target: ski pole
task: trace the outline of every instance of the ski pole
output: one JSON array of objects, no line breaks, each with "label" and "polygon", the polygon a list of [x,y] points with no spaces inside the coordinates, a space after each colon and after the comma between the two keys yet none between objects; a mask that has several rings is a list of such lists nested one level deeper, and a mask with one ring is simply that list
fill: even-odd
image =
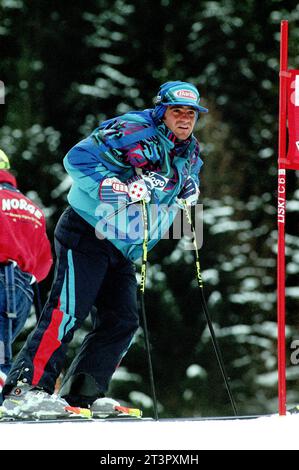
[{"label": "ski pole", "polygon": [[204,294],[203,282],[201,272],[198,247],[195,229],[185,200],[184,203],[184,208],[187,220],[190,225],[193,237],[193,242],[195,250],[195,254],[196,276],[199,288],[202,307],[208,326],[210,333],[212,341],[213,346],[220,370],[225,384],[233,410],[235,416],[237,416],[237,410],[234,398],[233,397],[228,378],[225,368],[223,358],[218,343],[207,306]]},{"label": "ski pole", "polygon": [[106,217],[106,220],[110,220],[111,218],[119,213],[132,204],[136,203],[136,201],[132,201],[124,204]]},{"label": "ski pole", "polygon": [[149,373],[151,390],[153,402],[154,415],[156,422],[158,419],[158,411],[156,395],[154,377],[151,357],[149,335],[147,325],[147,320],[145,310],[145,303],[144,299],[146,278],[147,259],[148,231],[148,222],[147,209],[145,200],[142,200],[141,202],[143,222],[144,226],[144,231],[143,250],[141,272],[140,290],[141,296],[141,308],[143,325],[145,345],[147,354]]}]

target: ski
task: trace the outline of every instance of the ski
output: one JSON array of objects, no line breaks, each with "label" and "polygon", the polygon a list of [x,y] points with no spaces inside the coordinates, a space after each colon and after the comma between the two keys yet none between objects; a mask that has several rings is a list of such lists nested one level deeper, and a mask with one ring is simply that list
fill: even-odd
[{"label": "ski", "polygon": [[109,415],[111,416],[99,417],[91,417],[87,418],[73,417],[55,418],[32,419],[32,417],[27,419],[11,418],[0,418],[0,424],[18,424],[22,423],[26,424],[57,423],[65,423],[74,422],[78,423],[103,422],[109,422],[113,421],[120,422],[136,422],[153,421],[153,418],[147,417],[143,418],[139,418],[131,416],[125,415]]},{"label": "ski", "polygon": [[128,422],[132,423],[137,422],[141,422],[154,421],[154,418],[143,418],[121,417],[109,417],[107,418],[92,418],[82,419],[74,418],[76,419],[68,418],[56,419],[28,420],[10,420],[8,421],[0,420],[0,430],[1,428],[1,424],[7,424],[11,425],[16,424],[43,424],[76,423],[76,424],[101,422],[105,423],[106,422]]},{"label": "ski", "polygon": [[[14,418],[10,417],[4,417],[0,418],[0,424],[18,424],[22,423],[27,424],[36,424],[45,423],[49,424],[54,423],[67,423],[74,422],[78,423],[103,422],[144,422],[155,421],[155,419],[151,417],[141,417],[123,414],[110,414],[109,417],[106,413],[106,415],[94,417],[93,416],[87,417],[76,415],[58,418],[38,418],[40,419],[30,417],[21,419],[17,417]],[[268,418],[279,417],[279,413],[274,413],[270,414],[253,415],[231,416],[203,417],[170,418],[159,418],[158,422],[173,422],[171,423],[193,421],[203,422],[220,421],[255,420],[261,418]],[[288,417],[294,413],[287,413]]]},{"label": "ski", "polygon": [[90,409],[70,406],[65,406],[63,414],[50,413],[40,409],[26,413],[22,410],[19,414],[5,410],[6,409],[0,406],[0,423],[31,422],[31,423],[42,422],[61,422],[82,421],[82,422],[109,419],[118,419],[123,420],[127,419],[132,420],[138,420],[142,418],[142,412],[139,408],[134,408],[118,405],[112,405],[109,403],[102,407],[94,411]]},{"label": "ski", "polygon": [[[78,423],[95,422],[99,421],[108,422],[114,421],[119,422],[137,422],[156,421],[151,417],[146,417],[131,415],[125,413],[105,414],[103,412],[102,416],[89,416],[75,415],[63,417],[51,418],[39,418],[39,419],[30,417],[21,419],[17,417],[14,418],[10,417],[4,417],[0,418],[0,423],[12,424],[17,423],[37,424],[40,423],[65,423],[74,422]],[[203,417],[201,416],[197,417],[175,418],[160,418],[158,422],[179,422],[196,421],[200,422],[209,421],[226,421],[249,420],[255,420],[261,418],[265,418],[278,417],[278,414],[272,413],[274,414],[249,415],[235,416],[225,416]]]}]

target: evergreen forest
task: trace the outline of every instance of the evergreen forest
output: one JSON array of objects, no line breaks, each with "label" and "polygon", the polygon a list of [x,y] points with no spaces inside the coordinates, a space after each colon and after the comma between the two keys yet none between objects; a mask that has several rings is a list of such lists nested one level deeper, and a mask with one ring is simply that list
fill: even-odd
[{"label": "evergreen forest", "polygon": [[[69,149],[93,130],[103,120],[130,110],[150,108],[161,83],[171,80],[191,81],[199,88],[203,103],[210,112],[200,117],[195,133],[201,144],[202,160],[200,202],[203,206],[203,239],[200,256],[205,295],[239,414],[250,415],[277,411],[277,323],[276,300],[277,206],[277,175],[280,23],[283,18],[289,21],[289,68],[299,68],[299,6],[296,0],[218,0],[75,0],[71,2],[36,0],[0,0],[1,80],[4,85],[5,102],[0,105],[0,146],[8,155],[20,189],[39,204],[46,212],[48,234],[52,243],[55,225],[66,206],[71,181],[61,162]],[[149,254],[145,301],[160,417],[231,416],[232,410],[218,365],[202,308],[195,275],[194,252],[183,249],[180,240],[161,240]],[[299,367],[295,348],[299,341],[299,190],[297,171],[289,171],[287,181],[286,265],[287,269],[287,373],[288,405],[299,403]],[[108,395],[143,408],[145,416],[152,415],[152,401],[143,333],[141,327],[131,348],[113,378]],[[66,366],[76,352],[90,326],[88,319],[69,347]],[[14,347],[16,354],[35,323],[35,314],[32,308],[32,314]],[[53,268],[48,278],[39,285],[42,302],[46,301],[54,273]]]}]

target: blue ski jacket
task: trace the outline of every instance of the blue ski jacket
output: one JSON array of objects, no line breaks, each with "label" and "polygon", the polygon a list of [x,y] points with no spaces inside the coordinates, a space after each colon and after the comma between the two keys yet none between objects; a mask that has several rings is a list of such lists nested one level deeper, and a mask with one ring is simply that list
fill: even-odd
[{"label": "blue ski jacket", "polygon": [[203,162],[200,158],[199,143],[192,134],[187,140],[179,141],[163,122],[156,120],[153,116],[153,108],[142,111],[133,111],[104,122],[87,137],[74,146],[64,158],[64,167],[73,180],[68,197],[69,204],[82,218],[94,227],[99,238],[107,238],[123,253],[125,257],[134,261],[142,256],[142,247],[144,236],[142,214],[140,204],[133,204],[113,215],[120,206],[116,204],[107,204],[100,200],[99,189],[101,182],[106,178],[116,177],[123,182],[135,176],[139,171],[150,172],[163,180],[163,190],[157,184],[152,191],[151,202],[147,206],[149,240],[147,249],[151,250],[169,229],[179,208],[175,199],[181,192],[189,175],[199,184],[199,172]]}]

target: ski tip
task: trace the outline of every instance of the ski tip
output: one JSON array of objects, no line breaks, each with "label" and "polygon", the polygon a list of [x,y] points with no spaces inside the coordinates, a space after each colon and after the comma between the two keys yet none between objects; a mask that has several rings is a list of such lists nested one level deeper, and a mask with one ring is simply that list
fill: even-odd
[{"label": "ski tip", "polygon": [[141,418],[142,416],[142,411],[139,409],[135,408],[131,408],[118,405],[120,406],[115,406],[115,410],[119,412],[121,414],[123,414],[135,417],[137,418]]},{"label": "ski tip", "polygon": [[84,418],[91,418],[92,416],[91,410],[87,408],[83,408],[70,406],[66,406],[65,409],[70,415],[81,416]]}]

